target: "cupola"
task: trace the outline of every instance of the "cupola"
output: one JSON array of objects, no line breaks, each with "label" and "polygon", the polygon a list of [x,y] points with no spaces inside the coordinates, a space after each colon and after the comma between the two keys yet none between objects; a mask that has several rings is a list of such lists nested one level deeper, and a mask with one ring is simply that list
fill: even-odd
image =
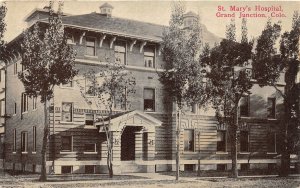
[{"label": "cupola", "polygon": [[104,3],[104,4],[100,6],[100,14],[105,15],[109,17],[111,17],[112,13],[112,9],[115,8],[113,6],[107,3]]},{"label": "cupola", "polygon": [[183,20],[184,28],[189,27],[190,27],[194,24],[198,22],[199,16],[195,13],[191,11],[187,12],[187,13],[183,15]]}]

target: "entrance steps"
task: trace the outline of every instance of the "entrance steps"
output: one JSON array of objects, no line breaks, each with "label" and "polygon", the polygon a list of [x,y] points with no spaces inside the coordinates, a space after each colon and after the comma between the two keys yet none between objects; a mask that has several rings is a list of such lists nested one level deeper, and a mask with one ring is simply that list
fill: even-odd
[{"label": "entrance steps", "polygon": [[121,173],[127,173],[142,172],[146,172],[146,166],[142,165],[138,165],[134,162],[136,161],[121,161]]}]

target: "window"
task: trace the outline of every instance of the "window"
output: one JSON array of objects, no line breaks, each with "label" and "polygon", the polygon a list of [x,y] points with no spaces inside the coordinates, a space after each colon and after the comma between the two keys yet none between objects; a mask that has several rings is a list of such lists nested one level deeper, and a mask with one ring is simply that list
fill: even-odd
[{"label": "window", "polygon": [[64,174],[71,174],[72,172],[72,166],[61,166],[61,173]]},{"label": "window", "polygon": [[33,97],[33,110],[37,109],[37,97]]},{"label": "window", "polygon": [[17,63],[14,63],[14,74],[15,76],[18,72],[18,68]]},{"label": "window", "polygon": [[93,56],[97,55],[96,54],[95,49],[95,38],[87,37],[86,40],[86,55]]},{"label": "window", "polygon": [[151,46],[145,46],[144,51],[144,63],[145,67],[148,67],[155,68],[155,46],[153,45]]},{"label": "window", "polygon": [[68,34],[67,37],[67,44],[74,44],[74,39],[72,35],[70,34]]},{"label": "window", "polygon": [[88,125],[93,126],[94,124],[94,114],[85,114],[85,125]]},{"label": "window", "polygon": [[85,144],[84,151],[87,152],[96,152],[96,144],[94,143],[90,144]]},{"label": "window", "polygon": [[190,172],[194,171],[194,166],[196,165],[192,164],[184,164],[184,171],[186,171]]},{"label": "window", "polygon": [[240,152],[248,152],[249,150],[249,136],[248,131],[241,131],[240,134]]},{"label": "window", "polygon": [[267,113],[268,113],[267,117],[270,118],[275,118],[275,112],[276,98],[268,98],[267,105]]},{"label": "window", "polygon": [[227,165],[225,164],[217,164],[217,170],[220,171],[226,171],[227,169]]},{"label": "window", "polygon": [[21,132],[21,152],[25,152],[29,151],[27,150],[28,146],[28,133],[26,132]]},{"label": "window", "polygon": [[85,173],[88,174],[94,174],[95,172],[95,166],[93,165],[85,165]]},{"label": "window", "polygon": [[72,136],[62,136],[61,139],[61,151],[65,151],[69,152],[72,151]]},{"label": "window", "polygon": [[115,61],[118,63],[122,64],[126,64],[126,43],[121,41],[117,41],[114,48],[115,54]]},{"label": "window", "polygon": [[188,130],[184,130],[184,151],[194,151],[194,130],[190,129],[186,129]]},{"label": "window", "polygon": [[276,133],[269,133],[268,140],[268,152],[272,153],[276,153],[277,151],[276,146],[277,148],[277,142],[276,144],[277,137]]},{"label": "window", "polygon": [[0,116],[4,116],[5,114],[5,101],[4,100],[0,100]]},{"label": "window", "polygon": [[28,96],[24,93],[22,93],[21,102],[21,110],[22,114],[23,112],[27,112],[28,110]]},{"label": "window", "polygon": [[62,84],[62,87],[73,87],[73,81],[72,80],[67,83],[65,84]]},{"label": "window", "polygon": [[33,152],[36,152],[36,126],[33,126],[33,150],[32,148]]},{"label": "window", "polygon": [[242,171],[246,171],[249,170],[249,164],[247,163],[242,163],[241,165],[241,169]]},{"label": "window", "polygon": [[67,122],[72,122],[73,118],[73,104],[71,103],[62,103],[62,121]]},{"label": "window", "polygon": [[14,114],[18,113],[17,112],[17,103],[15,101],[14,106]]},{"label": "window", "polygon": [[86,95],[93,96],[97,95],[96,94],[95,86],[97,81],[96,82],[96,78],[93,76],[85,75],[85,91]]},{"label": "window", "polygon": [[154,89],[146,88],[144,90],[144,111],[155,111],[155,91]]},{"label": "window", "polygon": [[220,131],[217,131],[217,151],[227,152],[226,151],[226,131],[222,131],[224,130]]},{"label": "window", "polygon": [[16,129],[14,129],[13,132],[13,152],[16,152],[16,138],[17,140],[16,136],[17,137],[16,133]]},{"label": "window", "polygon": [[249,96],[245,96],[241,98],[240,105],[240,115],[243,116],[249,116],[249,105],[250,107],[249,102],[250,102],[249,100]]}]

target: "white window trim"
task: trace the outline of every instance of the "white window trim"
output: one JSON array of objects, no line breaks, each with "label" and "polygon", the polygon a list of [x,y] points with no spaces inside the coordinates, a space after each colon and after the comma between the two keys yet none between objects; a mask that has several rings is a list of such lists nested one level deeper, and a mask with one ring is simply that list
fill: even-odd
[{"label": "white window trim", "polygon": [[196,153],[199,151],[196,151],[196,144],[195,139],[196,141],[195,136],[196,136],[195,133],[195,129],[191,128],[186,128],[188,129],[183,129],[183,147],[184,147],[184,140],[185,142],[184,137],[184,131],[187,130],[192,130],[193,132],[193,151],[185,151],[184,148],[183,148],[183,153]]},{"label": "white window trim", "polygon": [[[142,109],[143,107],[143,112],[151,113],[156,112],[157,112],[156,99],[158,98],[156,97],[157,93],[156,88],[154,87],[150,88],[152,87],[144,87],[143,90],[143,105]],[[145,103],[144,105],[145,101],[144,103],[145,98],[144,93],[145,89],[150,89],[154,90],[154,110],[152,111],[146,111],[145,108]]]},{"label": "white window trim", "polygon": [[[64,101],[60,104],[62,104],[61,109],[61,118],[60,123],[65,124],[73,124],[74,122],[74,103],[72,102],[64,102]],[[72,117],[71,121],[64,121],[62,120],[63,116],[62,118],[63,108],[62,110],[63,106],[63,103],[71,103],[72,105],[71,114],[72,112]]]}]

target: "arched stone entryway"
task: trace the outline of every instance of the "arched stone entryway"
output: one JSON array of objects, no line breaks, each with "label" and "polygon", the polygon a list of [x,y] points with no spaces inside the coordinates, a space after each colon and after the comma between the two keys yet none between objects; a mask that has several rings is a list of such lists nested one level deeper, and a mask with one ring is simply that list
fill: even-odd
[{"label": "arched stone entryway", "polygon": [[[119,160],[121,166],[128,163],[137,165],[134,161],[153,161],[155,156],[155,126],[161,126],[162,122],[151,116],[142,112],[136,110],[134,111],[121,114],[112,117],[110,125],[110,129],[112,133],[114,142],[113,147],[113,159],[114,163],[118,163]],[[100,122],[95,124],[99,127],[99,132],[105,132],[103,129],[103,124],[104,123]],[[143,172],[148,171],[148,165],[144,168],[137,167],[137,169],[144,169]]]}]

